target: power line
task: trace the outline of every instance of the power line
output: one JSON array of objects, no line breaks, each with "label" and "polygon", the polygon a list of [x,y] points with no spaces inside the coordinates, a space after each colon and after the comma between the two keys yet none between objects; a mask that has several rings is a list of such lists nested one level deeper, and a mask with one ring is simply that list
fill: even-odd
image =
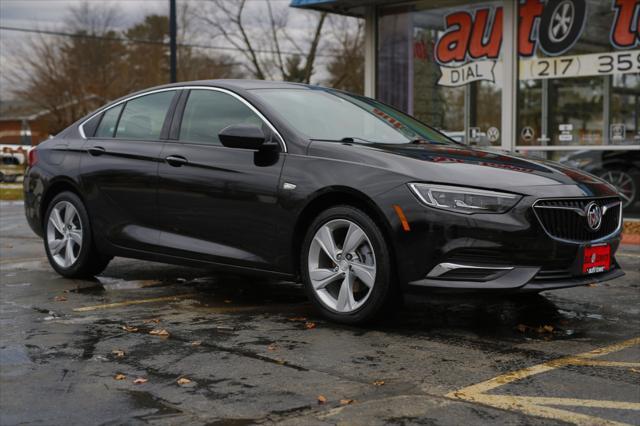
[{"label": "power line", "polygon": [[[28,33],[40,34],[76,38],[123,42],[141,44],[159,45],[169,47],[169,43],[165,42],[139,39],[133,39],[122,37],[112,37],[87,34],[63,32],[61,31],[41,30],[0,25],[0,30]],[[181,47],[207,49],[229,51],[242,52],[242,49],[228,46],[210,45],[187,43],[178,43],[177,46]],[[268,49],[253,49],[258,53],[266,53],[275,54],[279,52]],[[281,50],[280,53],[286,55],[303,55],[299,52]],[[332,55],[322,54],[316,54],[316,56],[323,57],[332,57]]]}]

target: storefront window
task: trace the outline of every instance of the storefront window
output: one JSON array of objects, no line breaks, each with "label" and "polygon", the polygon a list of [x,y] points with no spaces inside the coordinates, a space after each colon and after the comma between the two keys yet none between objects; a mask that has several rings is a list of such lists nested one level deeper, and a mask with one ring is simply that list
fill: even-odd
[{"label": "storefront window", "polygon": [[446,1],[447,7],[439,8],[430,1],[399,7],[384,7],[379,11],[378,32],[378,74],[377,97],[381,100],[397,107],[438,128],[455,139],[470,144],[499,146],[501,142],[501,95],[502,87],[500,58],[502,39],[502,2],[475,3],[470,8],[467,2]]},{"label": "storefront window", "polygon": [[519,10],[519,46],[518,146],[572,146],[640,144],[638,121],[640,86],[640,36],[637,32],[640,5],[634,0],[549,0],[545,2],[538,0],[521,0]]}]

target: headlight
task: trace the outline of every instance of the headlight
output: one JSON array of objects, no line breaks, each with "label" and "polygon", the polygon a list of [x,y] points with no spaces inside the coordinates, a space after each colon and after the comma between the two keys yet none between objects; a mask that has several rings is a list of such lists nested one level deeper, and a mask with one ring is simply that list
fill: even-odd
[{"label": "headlight", "polygon": [[482,213],[503,213],[507,211],[518,202],[521,196],[513,194],[471,188],[452,186],[439,185],[416,183],[410,183],[409,186],[412,191],[423,203],[431,207],[465,214]]}]

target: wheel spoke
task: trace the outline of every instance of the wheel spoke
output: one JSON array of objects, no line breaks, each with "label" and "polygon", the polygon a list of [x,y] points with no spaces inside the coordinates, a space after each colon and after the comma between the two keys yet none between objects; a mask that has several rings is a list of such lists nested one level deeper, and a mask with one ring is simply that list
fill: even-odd
[{"label": "wheel spoke", "polygon": [[330,259],[335,262],[336,260],[337,250],[331,229],[325,225],[318,232],[315,237],[315,239]]},{"label": "wheel spoke", "polygon": [[361,228],[356,225],[352,223],[349,226],[345,239],[343,246],[343,253],[350,253],[356,250],[360,244],[364,241],[365,235]]},{"label": "wheel spoke", "polygon": [[314,289],[319,290],[324,288],[331,283],[335,281],[342,276],[342,272],[338,272],[331,269],[321,268],[314,270],[310,272],[310,276]]},{"label": "wheel spoke", "polygon": [[366,265],[361,263],[352,263],[351,266],[353,272],[357,278],[364,283],[367,287],[372,288],[374,284],[375,280],[376,269],[375,266]]},{"label": "wheel spoke", "polygon": [[63,239],[55,239],[48,242],[49,249],[52,256],[54,256],[58,254],[65,245],[66,243],[67,242]]},{"label": "wheel spoke", "polygon": [[65,267],[68,267],[72,265],[75,261],[75,257],[73,251],[73,242],[70,238],[66,240],[65,254],[64,259]]},{"label": "wheel spoke", "polygon": [[76,214],[75,208],[69,203],[67,203],[65,207],[64,222],[64,224],[68,226],[71,225]]},{"label": "wheel spoke", "polygon": [[342,282],[339,293],[336,305],[336,310],[341,311],[339,312],[351,311],[354,307],[356,303],[353,295],[353,291],[352,287],[353,281],[351,274],[346,274]]},{"label": "wheel spoke", "polygon": [[62,219],[60,215],[60,212],[58,208],[54,208],[51,213],[49,220],[50,222],[60,234],[64,232],[64,224]]},{"label": "wheel spoke", "polygon": [[619,192],[619,195],[623,198],[628,202],[632,201],[631,200],[631,198],[624,193],[623,192]]},{"label": "wheel spoke", "polygon": [[72,230],[68,234],[70,238],[71,239],[80,247],[82,244],[82,234],[80,231],[76,230]]}]

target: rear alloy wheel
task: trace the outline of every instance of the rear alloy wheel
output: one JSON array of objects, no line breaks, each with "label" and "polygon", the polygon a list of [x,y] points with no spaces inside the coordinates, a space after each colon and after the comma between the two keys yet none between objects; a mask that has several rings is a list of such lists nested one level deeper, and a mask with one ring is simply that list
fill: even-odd
[{"label": "rear alloy wheel", "polygon": [[52,258],[57,265],[64,268],[69,268],[76,262],[82,248],[83,236],[82,224],[77,210],[69,201],[60,201],[52,208],[47,225],[47,242]]},{"label": "rear alloy wheel", "polygon": [[388,250],[382,234],[375,223],[363,211],[347,206],[341,206],[324,211],[313,223],[305,239],[302,262],[303,276],[307,292],[314,303],[324,315],[335,321],[354,324],[371,320],[380,314],[391,298],[392,288]]},{"label": "rear alloy wheel", "polygon": [[623,209],[633,204],[636,200],[637,190],[636,183],[632,175],[623,170],[614,169],[604,172],[599,176],[615,187],[618,191],[622,199]]},{"label": "rear alloy wheel", "polygon": [[50,264],[60,275],[71,278],[81,278],[90,277],[103,271],[108,264],[111,258],[100,254],[94,246],[87,212],[81,200],[76,194],[69,192],[63,192],[54,197],[47,210],[45,217],[46,221],[44,225],[44,240],[46,253]]}]

